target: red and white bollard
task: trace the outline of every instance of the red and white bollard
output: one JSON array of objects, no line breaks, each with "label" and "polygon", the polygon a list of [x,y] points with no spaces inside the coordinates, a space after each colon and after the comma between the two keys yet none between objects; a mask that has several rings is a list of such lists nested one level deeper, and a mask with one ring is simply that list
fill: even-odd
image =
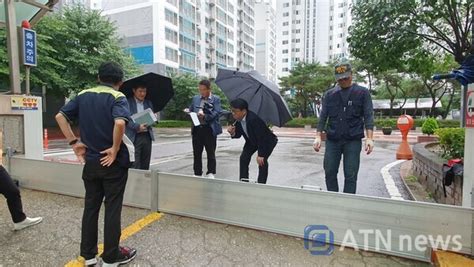
[{"label": "red and white bollard", "polygon": [[43,143],[43,147],[44,149],[48,149],[48,133],[47,129],[44,129]]}]

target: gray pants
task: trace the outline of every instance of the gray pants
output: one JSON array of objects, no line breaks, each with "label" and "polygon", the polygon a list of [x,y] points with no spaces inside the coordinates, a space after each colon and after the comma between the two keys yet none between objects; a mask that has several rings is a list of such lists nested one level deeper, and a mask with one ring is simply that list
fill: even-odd
[{"label": "gray pants", "polygon": [[135,162],[133,166],[133,168],[137,169],[148,170],[150,165],[151,156],[152,148],[152,141],[150,136],[148,132],[144,132],[146,133],[139,133],[136,135],[134,144],[135,148]]}]

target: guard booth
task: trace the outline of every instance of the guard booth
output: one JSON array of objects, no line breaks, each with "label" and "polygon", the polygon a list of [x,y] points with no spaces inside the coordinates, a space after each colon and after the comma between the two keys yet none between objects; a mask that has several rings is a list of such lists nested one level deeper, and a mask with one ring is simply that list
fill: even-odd
[{"label": "guard booth", "polygon": [[[7,41],[9,68],[10,75],[9,94],[5,95],[0,95],[0,125],[3,129],[4,135],[4,148],[11,148],[11,151],[22,154],[27,158],[34,159],[43,159],[43,151],[42,114],[43,110],[42,97],[29,96],[29,66],[36,66],[36,39],[34,31],[20,28],[23,20],[34,24],[49,11],[60,0],[5,0],[0,2],[0,27],[5,27],[7,34]],[[26,91],[22,95],[20,80],[20,70],[21,64],[25,66],[26,76],[25,83]],[[22,38],[23,34],[26,38]]]}]

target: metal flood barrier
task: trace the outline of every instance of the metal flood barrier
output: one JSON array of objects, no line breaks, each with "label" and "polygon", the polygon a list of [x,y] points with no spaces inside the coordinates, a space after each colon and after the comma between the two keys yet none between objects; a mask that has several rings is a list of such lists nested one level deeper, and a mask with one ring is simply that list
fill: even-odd
[{"label": "metal flood barrier", "polygon": [[[85,191],[82,176],[82,165],[38,160],[26,159],[19,157],[12,157],[8,165],[10,169],[9,171],[12,178],[19,180],[21,187],[76,197],[84,197]],[[129,170],[128,180],[124,196],[124,204],[129,206],[141,208],[150,209],[151,197],[151,171],[135,170]]]},{"label": "metal flood barrier", "polygon": [[[449,248],[461,244],[460,253],[473,255],[473,239],[474,209],[445,205],[330,192],[232,181],[146,171],[130,170],[124,201],[126,205],[154,210],[166,213],[191,217],[304,238],[307,225],[322,225],[332,232],[335,244],[349,243],[354,242],[361,249],[429,262],[431,258],[431,250],[417,250],[414,243],[420,236],[436,238],[458,235],[462,238],[449,240]],[[11,176],[20,180],[21,185],[27,188],[80,197],[85,195],[81,178],[82,166],[44,161],[31,160],[14,157],[11,161]],[[348,229],[352,231],[352,239],[347,240]]]}]

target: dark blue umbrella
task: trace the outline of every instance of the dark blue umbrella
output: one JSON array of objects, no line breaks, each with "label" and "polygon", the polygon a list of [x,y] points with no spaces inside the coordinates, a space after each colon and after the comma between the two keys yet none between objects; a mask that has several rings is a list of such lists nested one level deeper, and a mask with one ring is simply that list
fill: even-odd
[{"label": "dark blue umbrella", "polygon": [[249,105],[249,110],[254,112],[263,120],[276,126],[281,127],[287,122],[292,119],[290,112],[286,103],[280,94],[278,86],[265,78],[256,71],[242,72],[226,69],[219,69],[215,83],[219,86],[230,101],[239,98],[241,98],[247,101]]},{"label": "dark blue umbrella", "polygon": [[447,74],[437,74],[433,76],[433,80],[450,79],[455,79],[459,81],[463,86],[467,86],[470,83],[474,83],[474,55],[469,55],[462,63],[460,67],[459,68],[452,71],[451,73]]},{"label": "dark blue umbrella", "polygon": [[133,95],[133,88],[140,86],[144,86],[147,88],[147,92],[146,99],[148,99],[152,102],[153,106],[153,111],[156,112],[163,110],[166,105],[174,95],[174,92],[171,78],[151,72],[132,78],[124,82],[120,88],[120,91],[124,93],[127,98],[132,97]]}]

